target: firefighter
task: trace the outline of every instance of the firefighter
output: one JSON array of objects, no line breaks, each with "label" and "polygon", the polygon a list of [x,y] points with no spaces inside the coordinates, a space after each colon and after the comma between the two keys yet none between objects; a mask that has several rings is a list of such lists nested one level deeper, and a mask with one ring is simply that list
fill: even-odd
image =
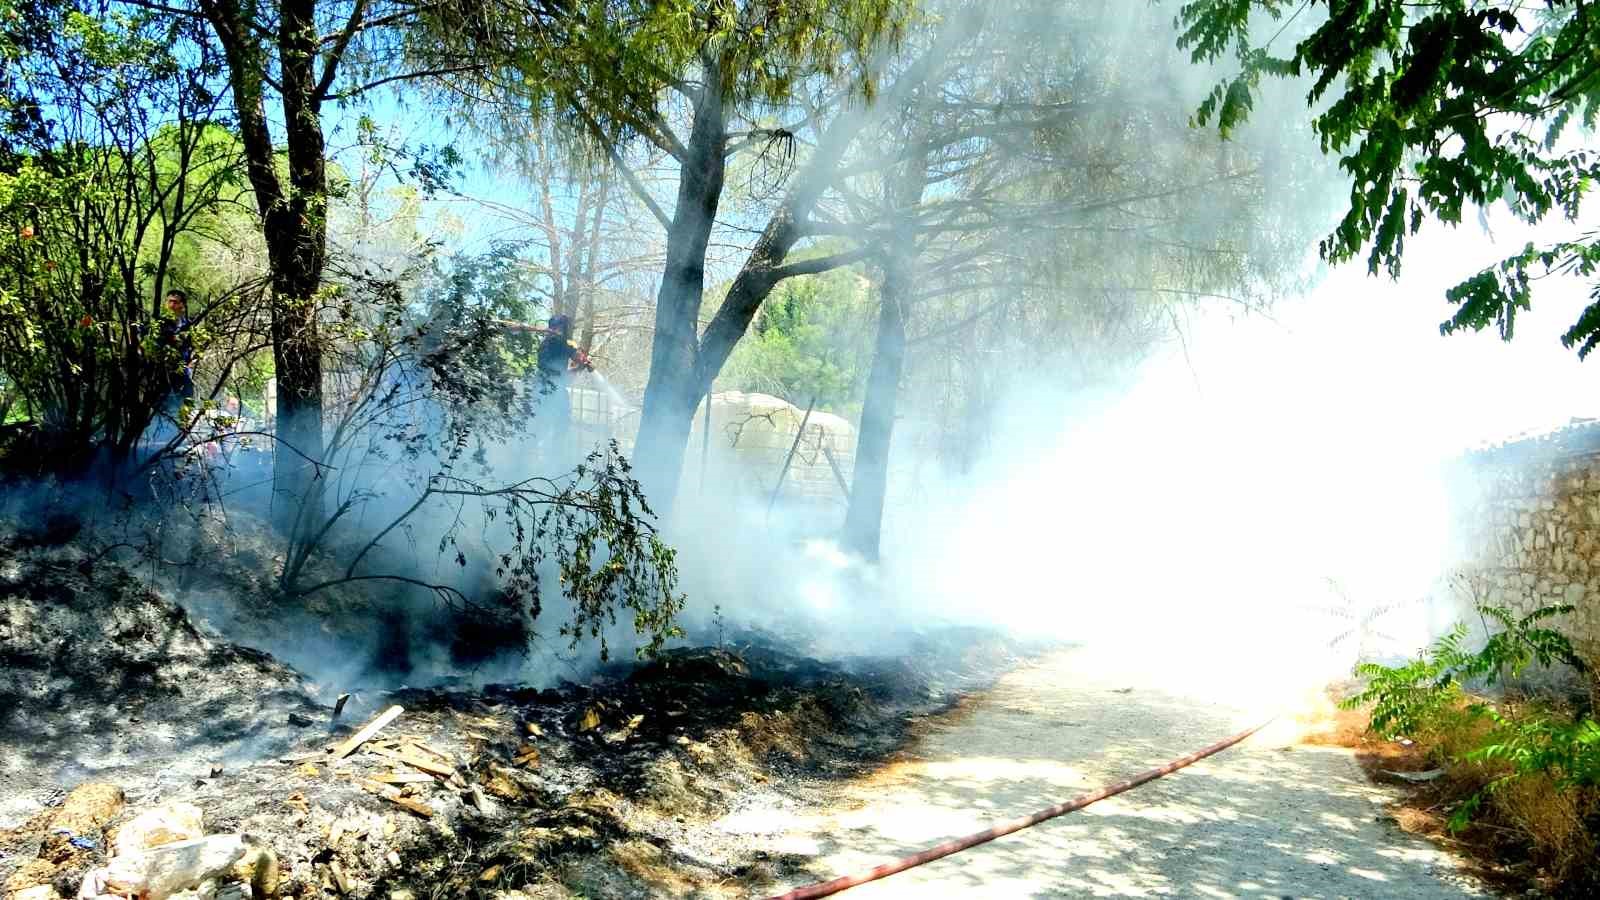
[{"label": "firefighter", "polygon": [[545,421],[544,431],[552,451],[564,455],[569,451],[572,410],[568,388],[575,372],[592,371],[593,367],[589,357],[571,340],[573,327],[570,317],[557,313],[549,319],[547,328],[538,348],[537,363],[541,398],[538,416]]},{"label": "firefighter", "polygon": [[538,364],[542,378],[565,387],[574,371],[592,371],[592,364],[587,356],[572,340],[573,325],[569,316],[558,314],[550,318],[546,334],[539,347],[538,354]]}]

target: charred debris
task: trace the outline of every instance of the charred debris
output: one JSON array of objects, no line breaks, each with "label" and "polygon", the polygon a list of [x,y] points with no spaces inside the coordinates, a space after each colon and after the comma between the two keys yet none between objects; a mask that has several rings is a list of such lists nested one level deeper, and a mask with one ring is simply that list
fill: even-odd
[{"label": "charred debris", "polygon": [[0,889],[27,898],[134,896],[150,900],[234,897],[661,896],[697,891],[742,896],[806,865],[805,858],[773,855],[716,826],[718,817],[748,808],[795,806],[834,779],[859,773],[902,747],[920,717],[942,710],[1015,664],[1023,647],[994,635],[957,629],[929,633],[896,657],[828,662],[797,655],[768,635],[741,632],[717,647],[675,648],[646,663],[612,663],[585,680],[542,689],[513,685],[362,690],[316,685],[268,654],[226,642],[119,564],[89,557],[53,527],[51,535],[12,534],[0,549],[0,782],[6,796],[0,833]]}]

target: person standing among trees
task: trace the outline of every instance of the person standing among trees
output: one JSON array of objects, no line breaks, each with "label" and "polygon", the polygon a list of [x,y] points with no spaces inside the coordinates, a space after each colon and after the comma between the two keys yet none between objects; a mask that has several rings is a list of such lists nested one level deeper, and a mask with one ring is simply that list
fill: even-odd
[{"label": "person standing among trees", "polygon": [[571,400],[568,391],[574,372],[594,370],[591,360],[573,341],[573,322],[569,316],[559,313],[550,317],[546,328],[502,321],[500,325],[508,331],[543,334],[537,350],[537,371],[540,414],[547,422],[542,430],[551,453],[566,453],[572,417]]},{"label": "person standing among trees", "polygon": [[586,354],[572,342],[573,326],[571,318],[561,313],[550,318],[545,336],[539,346],[537,360],[541,394],[545,397],[541,404],[548,423],[545,430],[553,450],[562,453],[566,451],[571,428],[571,400],[568,390],[574,372],[592,370],[592,364]]},{"label": "person standing among trees", "polygon": [[183,403],[193,398],[195,392],[193,375],[194,351],[192,332],[192,321],[189,317],[187,293],[174,288],[166,293],[165,304],[169,316],[162,318],[158,333],[158,346],[162,366],[175,366],[168,369],[168,409],[175,417]]}]

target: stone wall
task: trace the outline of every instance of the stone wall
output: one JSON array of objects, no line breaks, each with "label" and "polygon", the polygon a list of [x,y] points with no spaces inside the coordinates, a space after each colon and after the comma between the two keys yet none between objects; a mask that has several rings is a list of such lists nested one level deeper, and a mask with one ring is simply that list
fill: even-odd
[{"label": "stone wall", "polygon": [[1585,423],[1535,438],[1475,453],[1463,460],[1459,472],[1457,531],[1465,570],[1485,601],[1524,613],[1543,606],[1566,603],[1578,607],[1575,613],[1556,622],[1592,653],[1600,650],[1600,425]]},{"label": "stone wall", "polygon": [[[844,485],[852,479],[856,442],[856,431],[846,419],[815,409],[807,418],[805,410],[771,395],[728,391],[712,394],[709,441],[705,429],[706,404],[703,400],[696,412],[685,457],[683,477],[686,490],[698,488],[703,455],[707,455],[714,473],[732,474],[735,489],[752,498],[770,498],[782,475],[781,500],[817,506],[836,506],[842,510],[846,503]],[[574,422],[598,438],[604,431],[616,437],[626,452],[630,450],[638,427],[638,410],[615,410],[598,392],[572,389]],[[793,447],[793,459],[786,474],[783,467]],[[802,422],[806,427],[796,445]]]},{"label": "stone wall", "polygon": [[[746,489],[764,497],[769,496],[783,477],[781,499],[819,504],[844,502],[841,477],[846,485],[852,476],[856,440],[855,429],[843,418],[816,409],[809,413],[777,397],[758,393],[722,392],[712,395],[710,444],[713,452],[734,463]],[[703,402],[696,413],[686,464],[685,478],[696,479],[704,440],[706,406]],[[792,449],[793,457],[786,474],[782,471]]]}]

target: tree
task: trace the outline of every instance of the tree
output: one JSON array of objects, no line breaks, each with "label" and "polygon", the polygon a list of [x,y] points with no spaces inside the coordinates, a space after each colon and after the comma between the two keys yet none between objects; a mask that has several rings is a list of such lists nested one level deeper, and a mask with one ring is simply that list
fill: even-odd
[{"label": "tree", "polygon": [[[70,470],[101,449],[117,464],[126,462],[168,396],[179,361],[158,327],[165,291],[181,285],[193,292],[190,313],[213,370],[225,369],[251,341],[212,340],[212,335],[232,334],[249,317],[250,282],[214,283],[201,292],[192,281],[196,254],[217,242],[215,234],[243,189],[240,145],[226,129],[213,124],[219,100],[209,86],[221,62],[204,48],[181,59],[173,48],[194,39],[195,23],[144,14],[110,21],[96,4],[56,3],[30,6],[26,15],[5,18],[15,51],[2,98],[12,116],[0,125],[0,274],[0,365],[12,399],[38,427],[40,461],[57,470]],[[170,413],[180,435],[194,426],[199,403]]]},{"label": "tree", "polygon": [[[869,73],[880,39],[895,37],[907,5],[883,0],[730,3],[725,0],[613,1],[573,4],[562,42],[529,41],[529,29],[541,29],[547,11],[533,2],[478,6],[440,8],[435,31],[442,40],[423,57],[429,65],[447,65],[453,59],[491,59],[493,75],[471,92],[489,94],[518,121],[544,116],[570,125],[617,165],[619,174],[666,231],[665,258],[657,297],[650,370],[636,451],[656,506],[666,515],[675,497],[693,413],[772,286],[787,277],[819,271],[860,257],[818,260],[783,270],[782,259],[807,234],[799,226],[826,184],[825,175],[849,138],[824,146],[813,177],[799,176],[761,234],[748,262],[701,335],[707,248],[724,198],[729,159],[738,153],[787,155],[795,130],[761,123],[760,115],[785,100],[797,84],[853,67],[861,93],[873,93]],[[648,142],[673,159],[679,177],[669,212],[626,165],[625,150],[636,141]]]},{"label": "tree", "polygon": [[[1215,88],[1195,117],[1229,134],[1250,115],[1263,77],[1309,76],[1314,129],[1352,181],[1348,209],[1320,248],[1324,258],[1341,263],[1366,251],[1368,271],[1399,275],[1406,238],[1418,232],[1429,217],[1457,226],[1469,203],[1481,207],[1502,201],[1522,220],[1536,224],[1555,214],[1575,223],[1585,194],[1600,173],[1600,156],[1568,138],[1576,122],[1591,129],[1600,115],[1600,14],[1586,1],[1484,2],[1480,0],[1191,0],[1179,7],[1180,46],[1190,50],[1195,63],[1231,58],[1238,71]],[[1590,278],[1600,264],[1600,244],[1594,232],[1524,249],[1449,289],[1446,299],[1460,308],[1440,327],[1444,334],[1496,325],[1503,339],[1512,338],[1517,313],[1531,307],[1533,280],[1550,272],[1571,272]],[[1600,343],[1600,287],[1596,283],[1591,302],[1561,340],[1583,358]],[[1272,45],[1308,9],[1322,15],[1285,56]],[[1279,18],[1285,21],[1263,43],[1260,29]]]},{"label": "tree", "polygon": [[[843,545],[869,561],[878,560],[883,510],[887,492],[890,451],[900,383],[905,365],[907,305],[914,290],[912,281],[917,262],[917,234],[910,217],[922,202],[929,182],[929,152],[925,147],[901,164],[896,177],[885,180],[884,198],[889,209],[890,238],[881,259],[880,310],[873,361],[869,373],[859,431],[853,481],[843,532]],[[913,133],[913,143],[922,134]]]},{"label": "tree", "polygon": [[[616,164],[603,156],[597,158],[559,135],[551,122],[532,119],[514,125],[511,113],[503,117],[484,117],[472,120],[487,146],[485,161],[501,170],[512,168],[521,174],[532,192],[524,208],[495,199],[469,198],[529,237],[517,242],[529,295],[539,302],[514,318],[527,321],[533,317],[566,314],[578,324],[577,342],[586,355],[608,351],[623,321],[639,306],[628,289],[661,265],[659,242],[640,239],[651,230],[648,213],[620,182]],[[605,359],[605,367],[615,376],[614,359]],[[651,159],[642,159],[633,165],[651,166]]]},{"label": "tree", "polygon": [[[178,5],[142,0],[119,0],[119,5],[164,16],[204,22],[213,33],[224,63],[223,81],[229,93],[269,263],[271,341],[277,385],[276,442],[287,446],[274,467],[275,517],[284,529],[322,518],[317,465],[323,452],[322,342],[319,337],[319,313],[327,251],[328,174],[321,113],[326,102],[356,97],[378,85],[449,73],[398,68],[395,49],[420,10],[417,5],[400,0],[198,0]],[[275,96],[281,117],[283,166],[266,107]]]},{"label": "tree", "polygon": [[[1161,42],[1168,26],[1145,11],[1110,10],[1100,4],[1021,0],[991,5],[982,28],[969,30],[875,127],[839,169],[827,206],[816,215],[832,229],[878,248],[881,308],[871,375],[868,380],[845,533],[845,545],[868,560],[877,557],[900,384],[907,368],[939,369],[951,412],[943,433],[969,457],[988,428],[987,414],[1004,384],[1072,384],[1059,369],[1065,361],[1101,379],[1113,374],[1110,356],[1146,352],[1169,328],[1148,328],[1152,311],[1164,317],[1175,304],[1216,295],[1246,302],[1298,266],[1306,212],[1294,190],[1266,191],[1275,180],[1282,189],[1304,181],[1303,173],[1267,165],[1270,133],[1233,146],[1183,126],[1183,103],[1169,88],[1173,75],[1159,59],[1144,59],[1136,72],[1128,72],[1117,43]],[[936,7],[962,23],[959,1]],[[907,41],[934,45],[932,36],[914,35]],[[907,333],[919,317],[923,334]]]}]

